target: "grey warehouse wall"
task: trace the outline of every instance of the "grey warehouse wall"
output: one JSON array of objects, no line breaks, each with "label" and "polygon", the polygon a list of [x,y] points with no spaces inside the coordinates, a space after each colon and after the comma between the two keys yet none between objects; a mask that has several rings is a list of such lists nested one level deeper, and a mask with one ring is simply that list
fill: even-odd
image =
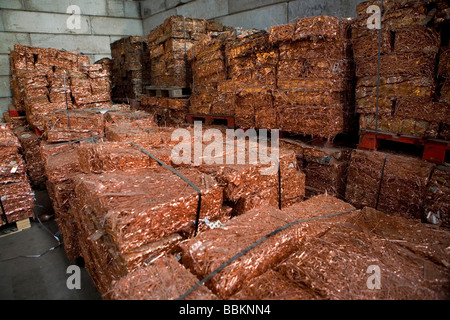
[{"label": "grey warehouse wall", "polygon": [[[17,43],[39,47],[48,47],[80,52],[89,56],[92,63],[104,57],[110,57],[110,43],[128,35],[143,35],[142,22],[140,11],[140,3],[136,1],[102,0],[0,0],[0,116],[12,102],[9,80],[10,76],[9,53]],[[76,5],[81,9],[80,22],[80,29],[68,29],[67,21],[72,15],[66,13],[69,5]]]},{"label": "grey warehouse wall", "polygon": [[141,2],[141,15],[143,19],[143,28],[144,34],[148,33],[171,15],[182,15],[197,18],[213,19],[222,23],[228,26],[245,28],[268,29],[273,25],[285,24],[294,21],[299,18],[321,15],[329,15],[341,17],[356,17],[356,5],[365,0],[253,0],[146,0]]}]

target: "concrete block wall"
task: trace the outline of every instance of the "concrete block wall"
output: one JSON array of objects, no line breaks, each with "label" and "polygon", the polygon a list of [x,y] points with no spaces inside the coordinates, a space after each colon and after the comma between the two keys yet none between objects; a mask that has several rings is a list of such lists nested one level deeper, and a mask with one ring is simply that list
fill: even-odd
[{"label": "concrete block wall", "polygon": [[222,23],[227,26],[240,27],[247,29],[253,28],[260,29],[268,29],[274,25],[286,24],[300,18],[311,16],[324,15],[329,15],[343,17],[352,17],[356,16],[356,5],[365,0],[253,0],[145,0],[141,1],[141,14],[143,21],[143,28],[144,34],[148,34],[152,30],[160,24],[168,17],[172,15],[181,15],[196,18],[200,18],[213,19]]},{"label": "concrete block wall", "polygon": [[[10,76],[9,53],[15,43],[40,47],[48,47],[80,52],[89,56],[92,63],[104,57],[110,57],[110,43],[128,35],[143,35],[142,21],[139,1],[111,0],[0,0],[0,116],[12,102],[9,80]],[[71,4],[80,7],[80,29],[69,29],[67,21],[74,17],[66,11]]]}]

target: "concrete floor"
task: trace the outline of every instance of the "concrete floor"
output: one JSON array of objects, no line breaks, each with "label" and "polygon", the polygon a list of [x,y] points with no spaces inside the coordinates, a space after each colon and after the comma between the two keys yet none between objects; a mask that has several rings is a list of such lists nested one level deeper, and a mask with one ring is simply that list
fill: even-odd
[{"label": "concrete floor", "polygon": [[[67,286],[67,280],[73,273],[66,273],[69,266],[77,263],[68,260],[64,250],[61,246],[36,258],[18,257],[25,255],[39,255],[58,245],[58,241],[51,235],[59,232],[55,221],[44,222],[43,226],[37,221],[31,220],[31,228],[20,232],[0,236],[0,299],[7,300],[97,300],[102,298],[96,290],[85,268],[81,267],[81,289],[70,290]],[[53,211],[46,190],[35,190],[36,198],[35,215]],[[1,231],[5,232],[5,227],[1,227]]]}]

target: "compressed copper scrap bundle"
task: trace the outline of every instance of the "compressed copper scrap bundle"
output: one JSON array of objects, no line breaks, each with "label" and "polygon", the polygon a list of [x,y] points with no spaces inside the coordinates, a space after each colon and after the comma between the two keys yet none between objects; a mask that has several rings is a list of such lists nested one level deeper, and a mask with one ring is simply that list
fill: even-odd
[{"label": "compressed copper scrap bundle", "polygon": [[[196,191],[180,178],[165,168],[155,168],[132,171],[103,174],[80,175],[75,178],[76,207],[77,221],[82,231],[81,240],[87,250],[99,252],[93,257],[85,256],[83,250],[83,256],[92,267],[90,272],[96,273],[97,269],[105,270],[109,269],[108,263],[102,261],[109,254],[114,257],[113,267],[118,270],[111,270],[105,279],[100,280],[101,286],[105,288],[109,286],[111,281],[125,275],[155,255],[155,244],[164,251],[171,248],[174,242],[171,238],[178,232],[187,235],[192,234],[198,206],[198,195]],[[222,189],[213,178],[194,169],[180,169],[179,172],[199,188],[202,193],[200,216],[201,220],[217,218],[221,211],[222,201]],[[95,248],[92,241],[95,241],[102,246]],[[175,242],[180,241],[180,237],[176,237]]]},{"label": "compressed copper scrap bundle", "polygon": [[335,17],[323,16],[299,19],[295,24],[272,27],[270,33],[271,43],[279,45],[279,60],[277,66],[277,89],[273,95],[274,114],[278,114],[277,125],[284,130],[299,134],[331,138],[340,133],[348,132],[351,128],[353,117],[353,103],[352,90],[353,68],[350,38],[350,22]]},{"label": "compressed copper scrap bundle", "polygon": [[134,142],[142,147],[153,146],[161,146],[172,147],[178,144],[179,140],[172,140],[172,135],[176,128],[172,127],[142,127],[135,123],[120,123],[111,125],[105,135],[108,141],[115,142]]},{"label": "compressed copper scrap bundle", "polygon": [[21,144],[23,151],[24,158],[26,163],[28,176],[32,185],[39,185],[45,182],[46,179],[45,174],[45,168],[42,159],[40,151],[40,145],[41,139],[32,131],[27,127],[17,127],[14,131],[18,138]]},{"label": "compressed copper scrap bundle", "polygon": [[[211,152],[212,144],[205,142],[197,148],[195,138],[192,144],[185,146],[190,152],[189,163],[202,172],[213,175],[224,189],[224,200],[232,209],[232,215],[239,215],[259,206],[287,207],[292,204],[303,200],[305,193],[305,175],[299,170],[295,153],[283,148],[272,150],[268,143],[264,145],[260,143],[251,144],[247,141],[229,141],[223,136],[224,143],[216,145],[220,148]],[[186,163],[178,163],[185,158],[179,151],[172,149],[172,166],[186,166]],[[278,182],[278,169],[277,160],[280,166],[281,191]],[[202,148],[201,158],[197,158],[199,149]],[[176,155],[174,158],[174,150]]]},{"label": "compressed copper scrap bundle", "polygon": [[155,127],[155,119],[154,115],[144,111],[136,110],[111,110],[106,112],[104,116],[105,124],[105,131],[108,131],[110,125],[115,124],[121,124],[125,123],[130,124],[136,124],[142,127]]},{"label": "compressed copper scrap bundle", "polygon": [[14,147],[18,149],[21,147],[20,141],[19,141],[17,137],[14,133],[12,129],[11,125],[4,123],[0,123],[0,146],[5,147]]},{"label": "compressed copper scrap bundle", "polygon": [[48,192],[55,214],[55,220],[64,238],[64,248],[69,260],[73,260],[80,256],[80,249],[78,241],[79,234],[79,230],[75,222],[74,216],[70,209],[70,202],[74,196],[74,191],[73,178],[81,172],[78,156],[76,149],[67,144],[60,145],[52,148],[52,145],[43,144],[41,148],[43,159],[47,159],[45,163],[45,172],[48,179],[46,183]]},{"label": "compressed copper scrap bundle", "polygon": [[348,174],[346,194],[346,200],[358,207],[362,207],[367,206],[382,210],[390,214],[419,219],[423,217],[426,190],[434,165],[417,158],[407,156],[368,151],[356,150],[352,153]]},{"label": "compressed copper scrap bundle", "polygon": [[[106,142],[102,143],[86,143],[79,145],[77,149],[81,170],[85,173],[101,173],[132,170],[155,167],[159,165],[157,162],[128,142]],[[152,147],[147,149],[150,153],[160,160],[167,164],[170,164],[171,150],[163,147]],[[143,145],[140,147],[147,147]]]},{"label": "compressed copper scrap bundle", "polygon": [[301,286],[286,277],[279,272],[269,269],[269,270],[245,283],[239,292],[230,297],[230,300],[310,300],[319,299],[318,295],[309,289]]},{"label": "compressed copper scrap bundle", "polygon": [[152,97],[147,96],[141,96],[141,108],[146,111],[150,113],[154,116],[156,122],[161,126],[177,126],[186,123],[186,115],[189,109],[189,99],[181,98]]},{"label": "compressed copper scrap bundle", "polygon": [[133,99],[137,99],[143,92],[143,86],[150,80],[149,60],[147,42],[146,37],[130,36],[111,43],[112,69],[112,95],[114,100]]},{"label": "compressed copper scrap bundle", "polygon": [[0,165],[1,163],[0,172],[0,179],[1,183],[24,182],[28,181],[26,170],[26,165],[17,147],[9,146],[2,146],[0,153]]},{"label": "compressed copper scrap bundle", "polygon": [[72,141],[89,138],[102,137],[104,133],[104,120],[103,113],[96,109],[83,109],[81,110],[64,110],[52,112],[46,116],[44,125],[45,129],[44,133],[45,137],[48,142],[61,142]]},{"label": "compressed copper scrap bundle", "polygon": [[189,113],[200,114],[234,115],[234,103],[232,103],[235,93],[233,92],[229,93],[219,89],[220,85],[228,79],[228,73],[225,49],[226,43],[236,39],[237,35],[236,31],[227,31],[216,34],[206,35],[188,51],[188,58],[191,65],[193,80],[192,89],[193,87],[193,94],[190,99]]},{"label": "compressed copper scrap bundle", "polygon": [[[163,256],[152,263],[149,266],[137,269],[115,283],[109,294],[109,298],[113,300],[175,300],[192,287],[197,284],[198,279],[179,263],[174,256]],[[215,300],[218,298],[208,289],[203,285],[185,298],[185,300]]]},{"label": "compressed copper scrap bundle", "polygon": [[152,86],[189,88],[191,81],[191,74],[189,66],[187,62],[187,52],[200,38],[206,34],[225,31],[223,25],[217,22],[201,19],[196,19],[179,16],[173,16],[168,18],[148,35],[148,41],[150,60],[150,69],[151,75],[150,82]]},{"label": "compressed copper scrap bundle", "polygon": [[11,89],[13,93],[13,101],[16,109],[26,111],[28,123],[43,132],[43,116],[50,112],[60,109],[68,109],[91,108],[95,103],[107,102],[111,100],[110,93],[111,89],[110,74],[103,64],[90,64],[89,57],[61,50],[40,48],[19,45],[15,45],[14,50],[10,52],[11,68]]},{"label": "compressed copper scrap bundle", "polygon": [[[289,223],[302,219],[316,217],[329,214],[353,210],[353,206],[329,196],[322,195],[294,205],[281,211],[272,207],[261,207],[234,218],[225,224],[223,228],[213,229],[181,244],[183,252],[182,258],[183,264],[199,277],[204,278],[228,260],[273,231]],[[302,242],[307,241],[322,233],[332,225],[349,217],[352,213],[337,216],[294,225],[272,236],[238,258],[209,280],[206,284],[210,289],[222,299],[228,298],[237,292],[247,283],[279,263],[301,247]]]},{"label": "compressed copper scrap bundle", "polygon": [[0,199],[3,209],[0,213],[2,217],[0,224],[10,223],[29,218],[34,216],[33,208],[34,206],[34,194],[31,188],[27,175],[25,163],[19,151],[21,147],[20,142],[13,132],[10,126],[6,124],[0,124]]},{"label": "compressed copper scrap bundle", "polygon": [[345,193],[347,178],[347,173],[350,159],[351,149],[343,147],[323,147],[283,138],[280,142],[282,146],[294,151],[297,157],[300,169],[305,173],[306,179],[306,195],[308,196],[326,193],[339,198],[345,198]]},{"label": "compressed copper scrap bundle", "polygon": [[[301,288],[305,288],[314,294],[316,299],[346,300],[387,299],[391,300],[440,299],[448,299],[449,285],[448,254],[445,256],[445,248],[450,242],[450,236],[448,231],[431,229],[426,225],[398,217],[393,217],[366,207],[360,214],[334,226],[322,235],[302,244],[299,250],[277,266],[273,268]],[[369,291],[367,283],[370,274],[367,273],[371,265],[378,266],[381,271],[381,289]],[[422,247],[427,248],[425,252],[416,249]]]},{"label": "compressed copper scrap bundle", "polygon": [[15,128],[28,125],[27,124],[27,120],[25,116],[13,117],[10,116],[9,112],[4,112],[3,115],[4,122],[5,122],[11,126],[11,128]]},{"label": "compressed copper scrap bundle", "polygon": [[[383,8],[382,29],[382,40],[380,61],[379,104],[378,130],[389,133],[431,138],[437,138],[443,125],[448,125],[450,117],[450,108],[448,104],[438,103],[436,66],[438,62],[438,56],[441,39],[439,32],[439,24],[435,18],[443,8],[432,8],[426,0],[410,2],[400,1],[388,1],[388,5]],[[360,129],[365,130],[376,130],[376,115],[378,74],[378,29],[368,29],[367,22],[370,16],[365,10],[375,1],[366,1],[357,6],[358,17],[354,23],[353,40],[357,82],[356,87],[356,109],[360,115]]]},{"label": "compressed copper scrap bundle", "polygon": [[436,167],[430,179],[426,195],[425,208],[425,217],[429,221],[434,223],[432,215],[436,218],[436,222],[440,222],[443,226],[448,227],[450,226],[450,170],[445,167]]},{"label": "compressed copper scrap bundle", "polygon": [[2,215],[4,214],[8,223],[19,221],[25,219],[34,217],[34,211],[33,213],[34,203],[34,193],[28,181],[20,182],[0,183],[0,188],[1,202],[4,211],[0,213]]}]

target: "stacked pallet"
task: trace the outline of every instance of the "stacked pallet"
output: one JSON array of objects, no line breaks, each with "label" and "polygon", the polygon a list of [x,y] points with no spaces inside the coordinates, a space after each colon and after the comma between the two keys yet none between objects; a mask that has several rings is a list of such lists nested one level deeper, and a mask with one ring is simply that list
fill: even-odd
[{"label": "stacked pallet", "polygon": [[309,135],[327,138],[334,138],[337,134],[352,131],[353,111],[352,87],[353,71],[350,38],[350,22],[334,17],[322,16],[300,19],[295,23],[271,28],[271,42],[279,45],[280,55],[277,78],[277,89],[274,93],[274,105],[277,111],[279,127],[286,131],[304,135]]},{"label": "stacked pallet", "polygon": [[142,95],[144,86],[148,81],[150,76],[150,72],[147,59],[149,60],[148,54],[147,41],[145,37],[131,36],[132,37],[123,38],[114,42],[111,44],[112,66],[112,96],[115,101],[124,101],[124,99],[135,99]]},{"label": "stacked pallet", "polygon": [[[414,1],[404,2],[388,1],[383,11],[381,38],[380,77],[378,81],[378,40],[379,30],[368,28],[367,22],[370,16],[366,11],[369,6],[378,2],[370,1],[357,5],[358,18],[355,23],[353,39],[357,81],[356,90],[357,111],[360,115],[360,129],[365,130],[375,130],[378,121],[378,130],[383,132],[413,136],[421,138],[438,138],[441,124],[448,122],[450,111],[448,105],[438,102],[435,95],[437,87],[435,69],[440,43],[440,36],[433,26],[427,27],[431,22],[435,10],[431,12],[431,6],[427,6],[428,1]],[[378,120],[376,118],[377,92],[377,85],[379,85]]]},{"label": "stacked pallet", "polygon": [[173,16],[168,18],[148,35],[148,41],[150,60],[150,70],[151,74],[150,81],[151,86],[164,87],[190,88],[191,74],[187,62],[187,52],[193,46],[196,41],[200,40],[201,36],[213,32],[222,32],[223,28],[222,24],[208,20],[200,19],[187,18],[180,16]]},{"label": "stacked pallet", "polygon": [[111,88],[109,74],[101,64],[89,65],[89,57],[60,50],[40,48],[19,45],[15,45],[14,50],[10,52],[11,68],[11,85],[15,109],[26,111],[27,120],[29,124],[40,131],[44,131],[44,116],[55,110],[101,107],[111,101],[110,93]]},{"label": "stacked pallet", "polygon": [[434,165],[420,159],[408,156],[378,152],[358,150],[354,150],[352,154],[348,174],[346,194],[346,200],[359,208],[366,206],[381,210],[390,214],[398,215],[410,218],[420,219],[424,218],[424,214],[425,196],[430,177],[434,169]]},{"label": "stacked pallet", "polygon": [[1,210],[0,215],[2,216],[0,225],[7,223],[11,223],[33,217],[34,215],[33,209],[34,205],[34,194],[27,176],[26,166],[21,154],[19,153],[20,143],[9,126],[5,124],[0,124],[0,196]]}]

